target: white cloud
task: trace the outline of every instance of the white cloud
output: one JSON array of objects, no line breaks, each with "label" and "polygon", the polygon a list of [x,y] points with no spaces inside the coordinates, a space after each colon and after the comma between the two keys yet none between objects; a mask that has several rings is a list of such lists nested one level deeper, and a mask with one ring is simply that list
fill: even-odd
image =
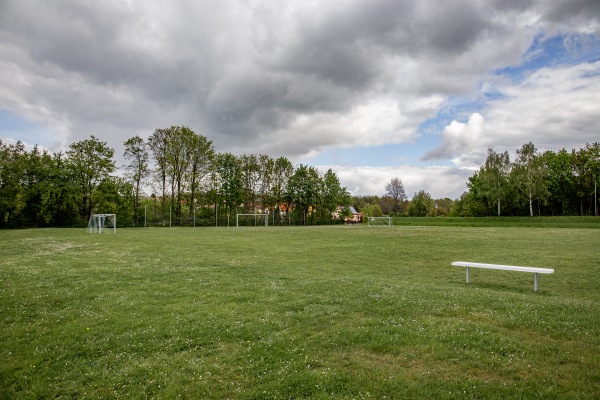
[{"label": "white cloud", "polygon": [[472,171],[458,169],[448,166],[436,166],[424,167],[408,166],[370,167],[366,166],[350,167],[342,165],[322,166],[316,167],[323,171],[331,168],[340,179],[341,184],[353,195],[385,195],[385,186],[393,177],[398,177],[402,180],[406,194],[410,198],[421,189],[431,194],[433,198],[441,198],[448,197],[454,199],[458,198],[466,189],[467,178],[472,175]]},{"label": "white cloud", "polygon": [[514,149],[531,140],[539,149],[581,148],[587,143],[598,141],[597,123],[600,112],[600,60],[599,62],[551,68],[543,68],[533,73],[518,85],[501,85],[495,90],[503,96],[492,102],[484,113],[486,117],[485,131],[486,145],[496,145],[503,149]]},{"label": "white cloud", "polygon": [[466,123],[454,121],[443,129],[440,145],[426,154],[424,158],[430,160],[451,158],[455,165],[460,168],[478,168],[485,160],[487,148],[492,147],[497,151],[508,151],[512,154],[525,143],[533,142],[540,151],[580,148],[586,144],[598,141],[597,121],[600,114],[600,60],[599,62],[551,68],[543,68],[533,73],[517,85],[505,80],[498,80],[482,87],[498,95],[497,99],[489,102],[486,108],[479,113],[473,113]]},{"label": "white cloud", "polygon": [[[514,19],[501,18],[507,14],[489,12],[483,4],[457,0],[442,3],[381,0],[372,1],[358,0],[341,4],[299,1],[284,5],[263,1],[239,3],[131,1],[127,3],[81,3],[12,2],[2,5],[0,60],[10,60],[11,73],[0,78],[0,106],[57,130],[63,144],[89,137],[89,133],[120,143],[130,136],[173,124],[186,124],[208,135],[226,151],[241,144],[295,157],[335,146],[391,144],[413,139],[421,120],[431,117],[446,96],[474,91],[480,74],[516,60],[532,34],[523,32],[522,26],[511,30]],[[293,138],[298,135],[317,136],[323,141],[316,148],[313,140],[295,141],[295,146],[283,150],[279,144],[282,135]],[[315,124],[301,125],[304,120]]]},{"label": "white cloud", "polygon": [[442,135],[441,144],[435,149],[425,154],[424,159],[429,160],[452,158],[453,163],[459,168],[467,168],[471,169],[478,168],[482,163],[481,157],[485,158],[486,151],[485,144],[488,138],[484,138],[484,129],[485,119],[480,113],[475,113],[470,116],[469,120],[465,123],[454,121],[443,129]]}]

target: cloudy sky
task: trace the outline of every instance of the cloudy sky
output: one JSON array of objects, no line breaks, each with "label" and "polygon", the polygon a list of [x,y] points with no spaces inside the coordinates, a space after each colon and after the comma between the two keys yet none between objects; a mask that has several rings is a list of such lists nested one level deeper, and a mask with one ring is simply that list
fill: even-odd
[{"label": "cloudy sky", "polygon": [[353,195],[384,194],[384,185],[396,176],[403,180],[408,196],[423,188],[435,197],[457,198],[466,188],[467,177],[484,162],[488,147],[513,153],[530,140],[542,151],[578,148],[600,140],[600,0],[342,0],[338,1],[208,0],[109,0],[98,2],[82,0],[0,0],[0,137],[4,142],[19,141],[57,151],[94,134],[115,150],[121,166],[124,141],[136,135],[147,138],[155,129],[184,124],[213,141],[218,152],[261,153],[335,171]]}]

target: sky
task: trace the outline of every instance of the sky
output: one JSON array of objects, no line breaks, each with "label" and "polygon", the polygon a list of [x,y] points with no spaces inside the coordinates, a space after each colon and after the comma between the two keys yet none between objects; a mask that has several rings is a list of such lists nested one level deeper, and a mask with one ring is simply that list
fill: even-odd
[{"label": "sky", "polygon": [[278,1],[268,0],[109,0],[98,2],[67,0],[0,0],[0,139],[5,143],[20,141],[56,152],[93,135],[113,147],[118,167],[124,165],[123,142],[136,135],[146,139],[155,129],[183,124],[212,141],[218,153],[284,155],[294,164],[312,165],[324,172],[330,167],[353,195],[385,195],[385,185],[395,176],[402,180],[408,197],[423,189],[436,198],[458,198],[466,189],[467,178],[484,163],[488,148],[513,155],[524,143],[533,142],[539,151],[581,148],[600,139],[600,0],[347,0],[333,1],[301,0]]}]

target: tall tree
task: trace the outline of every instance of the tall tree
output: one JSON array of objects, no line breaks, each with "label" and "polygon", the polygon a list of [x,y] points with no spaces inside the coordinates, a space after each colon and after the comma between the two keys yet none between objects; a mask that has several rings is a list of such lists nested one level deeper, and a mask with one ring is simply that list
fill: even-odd
[{"label": "tall tree", "polygon": [[410,216],[414,216],[421,217],[430,216],[434,215],[434,210],[435,204],[430,194],[424,191],[425,190],[421,190],[414,195],[408,212]]},{"label": "tall tree", "polygon": [[133,185],[133,207],[134,211],[133,222],[137,227],[138,214],[136,210],[139,206],[140,195],[144,181],[149,176],[149,168],[148,163],[149,155],[148,146],[144,140],[138,136],[136,136],[124,142],[125,149],[124,156],[129,162],[125,167],[127,177],[129,178]]},{"label": "tall tree", "polygon": [[169,141],[166,153],[167,171],[171,186],[171,198],[172,204],[175,200],[175,217],[179,222],[181,217],[181,207],[184,200],[183,196],[183,192],[185,188],[185,184],[184,177],[188,170],[191,160],[191,149],[195,134],[190,128],[182,126],[174,126],[169,129],[170,131]]},{"label": "tall tree", "polygon": [[326,223],[332,220],[332,214],[337,210],[338,206],[343,208],[349,206],[350,202],[350,195],[346,188],[341,186],[339,179],[332,169],[329,169],[324,175],[322,179],[323,182],[319,213]]},{"label": "tall tree", "polygon": [[156,129],[153,134],[149,138],[148,143],[153,155],[156,165],[155,171],[159,179],[159,184],[162,190],[161,205],[161,222],[164,223],[166,197],[168,162],[168,150],[171,133],[170,129]]},{"label": "tall tree", "polygon": [[575,152],[573,149],[572,158],[577,194],[579,200],[580,215],[591,214],[596,214],[597,188],[596,180],[600,171],[600,143],[597,142],[592,145],[588,144],[583,148]]},{"label": "tall tree", "polygon": [[202,185],[209,176],[215,156],[215,152],[212,141],[209,140],[204,136],[195,133],[191,138],[189,155],[190,157],[188,173],[188,178],[190,197],[190,218],[192,218],[197,196]]},{"label": "tall tree", "polygon": [[87,221],[94,209],[95,197],[98,185],[115,170],[114,150],[108,147],[107,142],[103,142],[92,135],[90,139],[83,140],[72,144],[67,152],[68,160],[68,170],[73,181],[79,189],[79,203],[80,215],[83,221]]},{"label": "tall tree", "polygon": [[273,185],[275,164],[275,160],[269,156],[261,153],[258,157],[259,169],[259,182],[257,188],[257,193],[260,201],[262,212],[266,212],[274,209],[275,205],[271,189]]},{"label": "tall tree", "polygon": [[517,156],[513,167],[515,182],[520,191],[526,196],[529,204],[529,212],[530,216],[534,216],[533,207],[533,202],[535,198],[539,199],[547,195],[547,190],[545,178],[547,170],[544,164],[543,159],[532,142],[523,145],[522,148],[517,150]]},{"label": "tall tree", "polygon": [[44,226],[50,223],[51,219],[51,215],[47,213],[48,209],[45,207],[48,197],[48,193],[52,190],[51,183],[51,178],[54,171],[54,162],[50,154],[45,150],[41,151],[36,145],[33,150],[26,154],[25,161],[25,173],[22,185],[24,192],[25,208],[24,212],[27,226]]},{"label": "tall tree", "polygon": [[404,201],[406,198],[405,190],[401,179],[395,176],[385,187],[386,192],[394,201],[393,212],[397,213],[401,212],[400,202]]},{"label": "tall tree", "polygon": [[15,144],[3,144],[0,140],[0,227],[17,227],[20,225],[16,220],[25,206],[24,196],[22,185],[25,174],[25,163],[26,153],[23,143],[19,141]]},{"label": "tall tree", "polygon": [[218,175],[218,189],[219,199],[224,202],[227,216],[227,224],[230,225],[230,217],[234,209],[237,209],[243,198],[242,187],[241,169],[239,160],[232,153],[223,153],[216,156],[216,171]]},{"label": "tall tree", "polygon": [[[289,160],[285,157],[280,157],[275,160],[273,174],[271,191],[273,198],[272,202],[276,212],[275,217],[276,220],[281,219],[280,211],[281,213],[280,205],[286,198],[287,188],[289,177],[293,174],[294,170],[293,166]],[[289,209],[290,204],[288,202],[286,209]]]},{"label": "tall tree", "polygon": [[497,215],[501,216],[501,203],[508,190],[510,169],[510,161],[508,152],[500,153],[496,153],[492,148],[488,148],[488,154],[484,166],[482,166],[479,173],[479,177],[481,185],[481,193],[488,198],[493,200],[497,207]]},{"label": "tall tree", "polygon": [[257,195],[257,189],[259,185],[260,173],[260,167],[258,157],[253,154],[244,154],[239,158],[243,191],[244,203],[245,212],[249,212],[254,213],[256,208],[255,206]]},{"label": "tall tree", "polygon": [[53,154],[48,182],[44,196],[44,214],[51,225],[64,227],[73,226],[77,220],[77,197],[78,189],[68,176],[69,173],[67,168],[68,162],[63,152]]},{"label": "tall tree", "polygon": [[599,215],[599,211],[598,192],[600,184],[600,142],[596,142],[592,144],[586,144],[586,147],[585,147],[589,154],[590,165],[590,169],[592,174],[594,190],[593,203],[594,204],[593,208],[595,217]]},{"label": "tall tree", "polygon": [[546,183],[549,190],[549,204],[552,214],[558,211],[562,215],[566,215],[571,214],[574,210],[574,196],[575,178],[572,166],[572,155],[564,148],[556,153],[552,151],[545,151],[542,157],[548,172],[547,174]]},{"label": "tall tree", "polygon": [[316,169],[301,164],[295,171],[288,181],[288,195],[294,205],[302,210],[302,219],[303,225],[306,225],[306,217],[308,212],[317,204],[318,196],[320,195],[322,182]]}]

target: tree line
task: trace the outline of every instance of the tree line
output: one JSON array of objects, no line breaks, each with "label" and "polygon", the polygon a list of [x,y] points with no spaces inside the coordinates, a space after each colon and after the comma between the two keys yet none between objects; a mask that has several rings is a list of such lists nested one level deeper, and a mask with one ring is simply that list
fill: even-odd
[{"label": "tree line", "polygon": [[[302,165],[295,166],[285,157],[273,158],[267,155],[245,154],[240,156],[216,151],[212,141],[184,126],[173,126],[165,129],[156,129],[146,141],[137,135],[124,142],[124,157],[126,164],[119,175],[114,156],[114,150],[94,136],[70,145],[67,151],[53,154],[35,147],[29,152],[21,142],[14,144],[0,142],[0,228],[43,227],[49,226],[66,227],[85,226],[93,213],[115,213],[119,226],[169,225],[227,225],[235,223],[235,215],[239,213],[264,213],[269,215],[271,224],[321,224],[342,222],[344,215],[349,214],[350,195],[331,169],[323,173],[312,166]],[[338,220],[331,215],[341,207]]]},{"label": "tree line", "polygon": [[485,162],[468,180],[468,189],[455,204],[454,211],[456,215],[476,216],[499,215],[598,215],[598,201],[597,194],[600,177],[600,143],[587,144],[584,148],[569,151],[564,148],[557,152],[549,150],[542,153],[538,151],[533,143],[529,142],[516,151],[516,158],[511,162],[508,152],[499,153],[490,148]]},{"label": "tree line", "polygon": [[385,216],[400,217],[426,217],[449,216],[453,215],[453,208],[455,201],[449,198],[434,199],[429,193],[422,189],[415,193],[411,199],[407,197],[402,180],[397,177],[393,177],[385,187],[385,194],[381,196],[368,195],[364,196],[354,196],[351,198],[352,206],[357,210],[361,212],[364,218]]},{"label": "tree line", "polygon": [[[267,155],[218,153],[210,140],[181,125],[154,131],[147,141],[136,135],[124,142],[124,157],[127,162],[119,175],[114,158],[114,150],[94,136],[71,145],[67,151],[53,154],[35,147],[29,152],[21,142],[14,144],[0,142],[0,228],[84,226],[92,213],[116,213],[120,226],[167,225],[231,225],[237,213],[268,213],[272,224],[318,224],[342,222],[350,213],[350,204],[365,216],[470,216],[511,215],[598,215],[597,187],[600,176],[600,143],[588,144],[582,149],[539,152],[531,141],[518,149],[512,162],[507,151],[500,153],[489,147],[485,162],[467,181],[468,190],[458,199],[435,199],[422,189],[408,199],[401,178],[395,177],[387,184],[383,196],[351,196],[331,168],[324,173],[308,165],[293,166],[286,157],[273,158]],[[337,210],[338,219],[331,219]]]},{"label": "tree line", "polygon": [[529,142],[516,151],[516,157],[512,162],[507,151],[500,153],[489,147],[485,162],[467,181],[468,190],[455,200],[447,198],[435,199],[424,190],[417,191],[409,201],[400,178],[393,178],[386,186],[384,196],[358,196],[352,198],[352,205],[366,216],[482,216],[505,215],[509,216],[538,215],[558,216],[581,215],[598,215],[598,184],[600,180],[600,143],[588,144],[581,149],[568,151],[564,148],[557,152],[550,150],[540,153],[533,143]]}]

